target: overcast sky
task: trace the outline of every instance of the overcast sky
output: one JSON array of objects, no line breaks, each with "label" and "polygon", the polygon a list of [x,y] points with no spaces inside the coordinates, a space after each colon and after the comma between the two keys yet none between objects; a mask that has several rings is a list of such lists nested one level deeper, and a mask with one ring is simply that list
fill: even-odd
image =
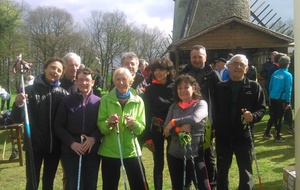
[{"label": "overcast sky", "polygon": [[[104,12],[111,12],[117,10],[124,12],[127,17],[128,21],[133,21],[139,25],[143,24],[147,24],[149,28],[157,27],[164,31],[168,34],[171,34],[173,23],[174,0],[24,0],[29,4],[32,9],[36,8],[38,6],[54,6],[60,8],[66,9],[70,13],[71,13],[76,21],[80,21],[84,18],[90,15],[91,10],[98,10]],[[270,16],[277,13],[273,20],[276,21],[280,16],[283,21],[293,18],[293,0],[259,0],[252,9],[253,11],[261,4],[265,1],[265,2],[261,7],[255,14],[259,14],[269,3],[270,5],[264,13],[268,13],[272,8],[273,10],[270,14]],[[251,0],[252,3],[256,0]]]}]

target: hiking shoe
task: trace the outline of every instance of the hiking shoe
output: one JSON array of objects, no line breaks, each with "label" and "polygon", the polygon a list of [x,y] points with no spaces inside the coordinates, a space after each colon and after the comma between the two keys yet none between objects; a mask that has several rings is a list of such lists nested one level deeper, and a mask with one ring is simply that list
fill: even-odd
[{"label": "hiking shoe", "polygon": [[294,128],[292,127],[291,126],[288,130],[288,131],[290,134],[294,134]]},{"label": "hiking shoe", "polygon": [[264,133],[263,138],[266,140],[272,138],[274,136],[270,133],[266,134],[267,133]]},{"label": "hiking shoe", "polygon": [[275,137],[274,141],[277,142],[285,142],[286,140],[286,139],[280,136],[276,136],[278,137]]}]

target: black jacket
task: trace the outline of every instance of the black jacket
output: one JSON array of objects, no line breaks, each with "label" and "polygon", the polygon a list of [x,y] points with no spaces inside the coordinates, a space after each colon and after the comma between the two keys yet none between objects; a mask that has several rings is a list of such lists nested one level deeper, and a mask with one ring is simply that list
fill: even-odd
[{"label": "black jacket", "polygon": [[[52,86],[44,80],[44,73],[35,78],[34,84],[26,87],[25,92],[28,96],[27,103],[27,107],[30,126],[32,146],[34,151],[49,153],[60,150],[60,141],[55,134],[53,126],[53,122],[60,102],[63,97],[69,93],[62,88],[58,86]],[[15,122],[20,123],[24,121],[24,107],[19,107],[14,103],[12,110],[12,118]],[[25,129],[24,149],[28,151],[28,135]]]},{"label": "black jacket", "polygon": [[[261,87],[257,82],[249,80],[248,78],[244,77],[242,81],[241,87],[238,93],[236,103],[236,107],[233,107],[232,100],[231,85],[233,81],[230,79],[227,81],[218,83],[216,87],[215,103],[214,121],[213,125],[215,129],[216,138],[221,137],[226,137],[233,138],[231,137],[240,138],[249,137],[249,129],[245,127],[241,120],[242,114],[241,109],[246,109],[253,114],[253,123],[259,122],[263,117],[266,110],[265,97],[263,91]],[[237,113],[233,116],[231,114],[233,113]]]}]

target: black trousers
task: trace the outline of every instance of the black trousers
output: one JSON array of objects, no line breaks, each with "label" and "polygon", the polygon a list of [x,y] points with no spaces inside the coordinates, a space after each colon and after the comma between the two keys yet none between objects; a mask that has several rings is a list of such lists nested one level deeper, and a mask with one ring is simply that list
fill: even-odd
[{"label": "black trousers", "polygon": [[[45,190],[53,190],[53,184],[58,165],[60,158],[60,150],[58,150],[52,153],[44,153],[33,151],[33,155],[34,161],[33,166],[34,164],[35,178],[37,183],[37,187],[38,187],[40,179],[40,172],[42,164],[43,163],[44,164],[42,176],[42,189]],[[37,190],[33,188],[32,167],[30,159],[29,152],[25,151],[26,163],[26,179],[27,181],[26,186],[26,190]]]},{"label": "black trousers", "polygon": [[[82,156],[81,168],[80,189],[87,190],[97,190],[98,175],[100,163],[100,157],[101,156],[96,153],[86,153],[86,154]],[[80,156],[74,153],[64,152],[62,152],[61,158],[62,164],[65,174],[66,182],[65,186],[65,190],[72,190],[77,189],[78,182],[79,160]]]},{"label": "black trousers", "polygon": [[270,132],[271,127],[274,125],[277,132],[277,136],[280,135],[282,123],[282,119],[284,114],[285,108],[285,101],[281,100],[278,100],[270,99],[270,105],[271,103],[270,110],[270,117],[267,124],[267,128],[265,132],[267,134],[271,133]]},{"label": "black trousers", "polygon": [[5,100],[1,99],[1,111],[3,111],[5,107],[5,102],[6,104],[6,109],[9,110],[10,106],[10,98],[7,100]]},{"label": "black trousers", "polygon": [[164,146],[165,138],[162,133],[162,128],[154,125],[152,125],[152,140],[154,144],[155,148],[155,152],[153,153],[154,167],[153,171],[153,175],[155,190],[160,190],[162,189],[163,179],[164,160]]},{"label": "black trousers", "polygon": [[228,175],[229,171],[232,161],[233,154],[235,154],[238,167],[239,171],[239,186],[238,190],[253,190],[254,186],[252,174],[253,174],[252,167],[252,146],[250,138],[243,138],[239,139],[230,138],[216,137],[216,142],[217,164],[217,190],[229,190],[229,184]]},{"label": "black trousers", "polygon": [[[197,177],[198,185],[198,189],[203,190],[211,190],[209,182],[206,168],[204,160],[203,150],[203,146],[202,149],[197,157],[194,158],[194,162],[195,166],[196,176],[194,174],[194,167],[192,161],[188,158],[187,157],[186,166],[186,183],[188,183],[192,180],[193,182],[196,186],[195,181],[196,183],[195,177]],[[168,166],[171,178],[172,184],[172,189],[175,190],[182,190],[183,188],[183,180],[184,174],[183,176],[184,171],[183,166],[184,168],[184,160],[177,158],[174,157],[169,154],[167,154]]]},{"label": "black trousers", "polygon": [[[102,156],[102,161],[101,170],[102,172],[103,190],[118,190],[118,186],[120,178],[120,176],[122,181],[124,180],[120,170],[121,164],[121,162],[119,158],[115,158],[105,157]],[[134,158],[127,158],[123,159],[126,172],[126,176],[128,179],[129,185],[131,190],[141,190],[145,189],[143,180],[137,157],[132,157]],[[127,187],[128,189],[128,185],[126,182]],[[146,173],[143,170],[144,174]],[[146,181],[146,185],[148,186],[147,183]]]}]

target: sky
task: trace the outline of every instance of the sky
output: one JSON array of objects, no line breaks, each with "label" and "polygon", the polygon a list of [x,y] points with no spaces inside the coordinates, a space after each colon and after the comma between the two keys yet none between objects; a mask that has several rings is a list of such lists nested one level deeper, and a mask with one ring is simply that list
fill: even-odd
[{"label": "sky", "polygon": [[[72,14],[74,19],[79,22],[90,15],[91,11],[95,10],[105,12],[111,12],[117,10],[124,12],[128,20],[128,21],[136,23],[138,25],[142,25],[146,24],[150,28],[158,27],[160,30],[165,31],[166,34],[171,34],[172,29],[173,25],[174,5],[175,4],[174,0],[23,0],[28,3],[32,9],[36,8],[38,6],[54,6],[60,8],[65,9]],[[269,3],[270,6],[263,12],[266,13],[273,9],[269,16],[276,14],[277,13],[273,20],[276,21],[280,16],[282,21],[293,19],[294,4],[294,0],[258,0],[256,4],[253,6],[252,11],[258,8],[261,3],[266,2],[257,10],[256,14],[259,14]],[[251,4],[256,0],[251,0]],[[263,20],[267,22],[267,19]]]}]

